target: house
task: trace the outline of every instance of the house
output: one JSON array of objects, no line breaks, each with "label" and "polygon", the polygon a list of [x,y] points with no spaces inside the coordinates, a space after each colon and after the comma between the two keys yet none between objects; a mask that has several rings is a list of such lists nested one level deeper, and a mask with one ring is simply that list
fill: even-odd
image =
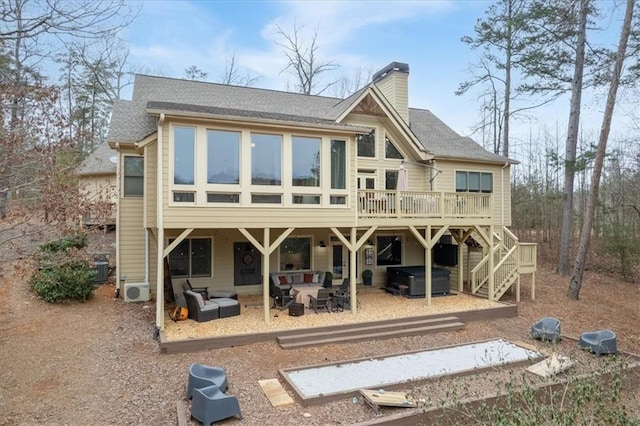
[{"label": "house", "polygon": [[84,225],[95,226],[111,226],[116,224],[117,181],[116,176],[117,164],[117,153],[106,143],[101,143],[94,150],[80,165],[76,171],[78,178],[78,187],[83,207],[81,221]]},{"label": "house", "polygon": [[[149,285],[157,301],[157,327],[164,328],[164,291],[179,293],[186,278],[195,286],[263,294],[265,321],[269,322],[269,283],[274,271],[331,271],[336,284],[349,276],[353,297],[363,269],[373,271],[373,286],[384,287],[388,266],[421,265],[430,271],[439,246],[454,252],[449,268],[452,289],[462,290],[464,285],[495,300],[515,285],[519,291],[520,274],[535,271],[535,246],[521,244],[507,228],[510,224],[510,172],[516,161],[488,152],[470,138],[460,136],[428,110],[408,108],[409,65],[393,62],[373,76],[372,82],[344,100],[335,98],[142,75],[136,75],[132,99],[115,103],[108,139],[110,146],[118,151],[119,179],[117,238],[117,269],[122,281]],[[431,274],[426,274],[426,305],[431,303]],[[164,285],[167,272],[173,280]]]}]

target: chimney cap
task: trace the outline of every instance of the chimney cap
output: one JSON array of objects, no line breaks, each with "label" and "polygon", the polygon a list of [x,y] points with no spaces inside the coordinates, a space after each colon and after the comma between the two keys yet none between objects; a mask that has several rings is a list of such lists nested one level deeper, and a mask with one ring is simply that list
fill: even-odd
[{"label": "chimney cap", "polygon": [[372,82],[376,82],[380,80],[385,77],[392,72],[400,72],[404,73],[409,74],[409,65],[406,63],[396,62],[394,61],[386,66],[382,69],[374,74],[372,78]]}]

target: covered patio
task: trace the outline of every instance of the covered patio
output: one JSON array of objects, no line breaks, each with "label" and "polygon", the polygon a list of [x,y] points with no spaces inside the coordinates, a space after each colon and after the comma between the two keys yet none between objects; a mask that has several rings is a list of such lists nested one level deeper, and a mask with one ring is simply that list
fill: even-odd
[{"label": "covered patio", "polygon": [[424,298],[411,299],[386,293],[381,289],[358,286],[358,298],[359,308],[355,314],[348,310],[336,313],[316,313],[306,308],[304,316],[288,316],[288,310],[269,309],[270,322],[265,322],[262,295],[239,295],[241,315],[201,323],[191,320],[174,322],[168,318],[169,310],[165,311],[165,330],[160,333],[160,346],[162,351],[170,353],[187,352],[265,342],[275,341],[278,337],[308,329],[318,330],[344,326],[350,324],[391,322],[406,318],[431,317],[454,315],[464,322],[517,316],[517,308],[515,304],[492,301],[463,293],[433,298],[431,306],[426,306]]}]

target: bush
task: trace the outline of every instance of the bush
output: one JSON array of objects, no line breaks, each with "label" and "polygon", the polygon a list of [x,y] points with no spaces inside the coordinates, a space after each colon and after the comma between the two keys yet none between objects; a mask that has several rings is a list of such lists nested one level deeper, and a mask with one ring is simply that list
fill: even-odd
[{"label": "bush", "polygon": [[87,236],[78,234],[65,237],[42,244],[39,248],[41,254],[37,256],[38,264],[38,270],[30,277],[30,285],[39,297],[50,303],[55,303],[73,300],[85,301],[91,297],[94,289],[94,280],[96,272],[88,262],[83,258],[85,254],[82,249],[87,246]]},{"label": "bush", "polygon": [[50,265],[34,273],[31,278],[30,283],[35,292],[44,300],[51,303],[55,303],[73,300],[87,301],[92,295],[94,288],[93,280],[96,273],[87,263],[80,261],[74,260],[57,265]]},{"label": "bush", "polygon": [[47,253],[56,253],[65,252],[71,248],[81,249],[87,246],[87,239],[86,235],[75,234],[77,235],[73,235],[48,242],[40,246],[40,251]]}]

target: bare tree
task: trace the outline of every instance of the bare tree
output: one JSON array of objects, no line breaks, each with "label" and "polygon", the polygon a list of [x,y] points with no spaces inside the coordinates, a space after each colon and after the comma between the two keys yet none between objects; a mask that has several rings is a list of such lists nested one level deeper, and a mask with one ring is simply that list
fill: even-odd
[{"label": "bare tree", "polygon": [[219,82],[223,84],[241,86],[249,87],[252,86],[262,78],[261,76],[253,76],[248,72],[242,74],[238,66],[236,53],[233,51],[225,61],[225,71],[220,77]]},{"label": "bare tree", "polygon": [[370,82],[373,74],[373,68],[370,66],[366,67],[358,66],[352,75],[343,74],[336,82],[336,84],[332,87],[334,96],[341,98],[346,98],[360,89]]},{"label": "bare tree", "polygon": [[203,71],[195,65],[192,65],[184,69],[183,78],[189,80],[202,81],[206,81],[209,74]]},{"label": "bare tree", "polygon": [[298,93],[320,95],[328,89],[336,84],[336,80],[325,84],[320,82],[320,78],[325,73],[336,69],[340,66],[333,61],[324,61],[318,58],[318,46],[317,42],[318,32],[318,28],[315,29],[312,37],[309,43],[305,43],[301,38],[300,33],[301,28],[294,24],[293,31],[289,34],[276,23],[277,33],[281,40],[277,42],[284,50],[283,52],[287,59],[287,64],[283,71],[288,70],[294,74],[296,80],[295,89]]},{"label": "bare tree", "polygon": [[635,0],[627,0],[625,14],[611,78],[598,144],[592,175],[590,192],[585,211],[585,215],[580,237],[580,241],[567,295],[570,300],[578,300],[588,253],[599,188],[602,171],[618,89],[623,69],[624,62],[627,52],[627,46],[631,30],[635,4]]}]

